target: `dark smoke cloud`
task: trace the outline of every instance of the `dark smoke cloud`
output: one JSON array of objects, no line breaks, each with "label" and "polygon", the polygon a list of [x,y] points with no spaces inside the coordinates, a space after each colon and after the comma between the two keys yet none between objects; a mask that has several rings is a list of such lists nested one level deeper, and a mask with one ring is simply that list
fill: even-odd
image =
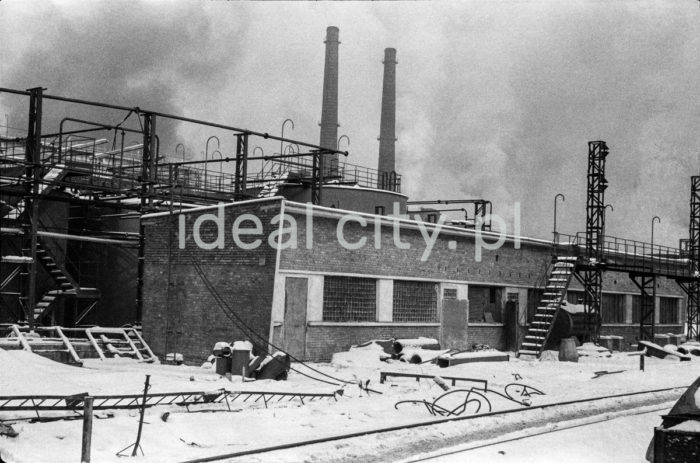
[{"label": "dark smoke cloud", "polygon": [[[38,4],[4,0],[0,4],[0,85],[21,88],[43,85],[52,93],[182,114],[278,135],[284,119],[294,119],[285,135],[310,142],[318,142],[325,28],[331,24],[340,27],[340,133],[350,136],[351,162],[376,167],[380,110],[383,48],[397,48],[397,170],[403,174],[404,191],[413,199],[485,198],[494,201],[494,211],[513,223],[513,203],[520,202],[524,235],[551,238],[553,199],[561,191],[567,198],[559,207],[559,232],[573,233],[584,229],[587,141],[603,139],[609,144],[607,201],[615,207],[608,215],[607,234],[649,241],[651,218],[658,214],[663,221],[656,226],[657,241],[670,245],[687,236],[690,175],[700,173],[700,115],[696,97],[700,82],[700,8],[692,0],[627,2],[235,2],[63,2]],[[208,135],[219,134],[224,153],[231,153],[231,136],[182,124],[158,125],[162,137],[186,143],[190,155],[201,156]],[[3,111],[17,121],[27,112],[24,103],[0,96]],[[268,153],[278,151],[280,144],[254,140]],[[80,116],[101,118],[97,111]]]},{"label": "dark smoke cloud", "polygon": [[[222,86],[231,57],[217,53],[203,53],[211,39],[211,19],[201,14],[201,6],[191,2],[171,2],[159,4],[144,2],[100,2],[92,5],[74,4],[72,8],[50,3],[20,12],[14,12],[11,5],[3,15],[3,22],[22,18],[22,31],[31,42],[23,45],[23,50],[13,57],[11,66],[5,66],[2,81],[3,86],[22,89],[39,86],[46,88],[46,93],[176,114],[183,114],[181,95],[193,86],[199,87],[203,80],[212,87]],[[67,115],[95,121],[115,123],[121,121],[126,113],[60,103],[46,100],[44,132],[57,130],[57,121]],[[27,99],[5,98],[4,112],[12,114],[12,126],[24,127],[26,123]],[[179,124],[159,119],[157,128],[161,140],[172,144]]]}]

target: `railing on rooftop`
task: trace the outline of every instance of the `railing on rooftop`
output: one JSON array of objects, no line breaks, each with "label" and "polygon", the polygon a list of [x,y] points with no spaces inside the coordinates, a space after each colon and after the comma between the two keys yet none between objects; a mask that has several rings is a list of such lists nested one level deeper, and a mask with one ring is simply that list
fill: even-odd
[{"label": "railing on rooftop", "polygon": [[554,245],[556,254],[566,255],[567,253],[582,257],[589,257],[602,260],[606,267],[613,270],[648,273],[672,277],[691,277],[691,261],[689,253],[680,249],[676,248],[627,239],[606,236],[602,238],[600,251],[597,255],[587,256],[587,240],[585,232],[580,232],[575,235],[569,235],[557,233]]},{"label": "railing on rooftop", "polygon": [[[142,185],[142,145],[114,148],[108,140],[75,135],[71,135],[62,140],[59,148],[57,140],[42,142],[41,158],[45,169],[44,176],[52,166],[62,165],[67,176],[56,185],[71,187],[92,187],[116,193],[134,190]],[[157,188],[167,188],[174,186],[178,195],[219,198],[235,193],[235,175],[224,171],[218,165],[207,164],[203,167],[173,163],[160,163],[157,167],[154,180]],[[393,172],[389,173],[340,161],[336,169],[322,179],[325,184],[346,184],[369,188],[400,192],[401,176]],[[248,188],[259,188],[272,181],[280,181],[281,173],[287,173],[286,180],[290,182],[311,180],[313,176],[313,159],[310,155],[264,162],[258,172],[249,173],[246,180]],[[14,166],[21,169],[25,164],[25,140],[18,139],[13,141],[3,140],[0,161],[3,168]],[[7,174],[11,176],[17,173],[0,172],[0,176]]]},{"label": "railing on rooftop", "polygon": [[[337,171],[328,172],[324,177],[324,184],[350,184],[366,188],[386,190],[401,193],[401,175],[391,172],[386,172],[341,161],[337,163]],[[299,157],[288,160],[277,160],[266,162],[248,183],[267,182],[275,179],[282,173],[296,174],[296,178],[312,178],[313,158],[309,157]]]}]

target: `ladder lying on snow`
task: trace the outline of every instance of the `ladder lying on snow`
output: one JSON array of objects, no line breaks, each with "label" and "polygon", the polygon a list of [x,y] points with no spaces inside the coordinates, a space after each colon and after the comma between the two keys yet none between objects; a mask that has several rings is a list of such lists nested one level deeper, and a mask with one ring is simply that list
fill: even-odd
[{"label": "ladder lying on snow", "polygon": [[577,259],[576,257],[561,256],[556,258],[547,282],[543,296],[536,310],[533,321],[529,325],[528,331],[517,355],[529,355],[539,358],[546,345],[552,330],[556,316],[565,298],[567,290],[573,276]]},{"label": "ladder lying on snow", "polygon": [[106,360],[105,353],[94,336],[98,335],[102,344],[106,349],[108,353],[115,357],[128,356],[143,361],[149,362],[158,360],[138,331],[134,328],[110,328],[95,327],[85,329],[86,335],[101,360]]},{"label": "ladder lying on snow", "polygon": [[90,328],[68,328],[56,326],[46,327],[35,327],[32,333],[27,326],[13,325],[6,325],[8,332],[4,340],[10,341],[15,340],[24,350],[46,356],[51,353],[58,352],[57,346],[50,343],[61,345],[66,349],[61,349],[68,353],[75,364],[82,364],[82,358],[78,355],[76,346],[80,343],[88,342],[102,361],[109,357],[127,357],[146,362],[159,362],[157,358],[136,328],[131,327],[115,328],[94,327]]},{"label": "ladder lying on snow", "polygon": [[[265,391],[231,391],[223,389],[206,392],[199,391],[163,393],[117,395],[98,395],[94,396],[93,410],[126,409],[136,409],[141,408],[142,404],[146,407],[150,407],[162,405],[176,405],[188,407],[194,405],[225,403],[233,402],[239,399],[243,402],[256,403],[262,400],[266,409],[270,403],[287,402],[297,399],[303,404],[305,399],[310,402],[318,400],[333,400],[337,401],[342,392],[336,391],[332,393],[321,393]],[[84,393],[70,396],[47,395],[0,396],[0,412],[11,411],[49,411],[82,410],[84,399],[88,394]]]}]

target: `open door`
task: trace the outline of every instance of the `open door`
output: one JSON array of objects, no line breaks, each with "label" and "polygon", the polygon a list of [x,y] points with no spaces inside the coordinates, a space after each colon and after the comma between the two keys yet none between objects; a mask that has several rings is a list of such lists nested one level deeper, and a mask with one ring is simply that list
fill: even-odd
[{"label": "open door", "polygon": [[308,288],[308,278],[288,277],[285,280],[285,305],[283,331],[283,347],[285,351],[294,356],[301,359],[305,358],[306,328],[307,296]]}]

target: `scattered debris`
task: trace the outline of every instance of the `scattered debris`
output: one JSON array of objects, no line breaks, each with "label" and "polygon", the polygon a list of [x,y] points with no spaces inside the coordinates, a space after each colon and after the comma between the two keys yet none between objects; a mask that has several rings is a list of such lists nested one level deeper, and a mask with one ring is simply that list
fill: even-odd
[{"label": "scattered debris", "polygon": [[437,365],[442,368],[464,363],[481,362],[494,362],[509,361],[509,355],[498,351],[492,350],[487,351],[472,352],[463,352],[449,353],[441,355],[437,358]]},{"label": "scattered debris", "polygon": [[440,350],[440,344],[436,339],[420,337],[413,339],[398,339],[393,342],[393,349],[396,354],[400,354],[404,348],[410,347],[414,348],[418,348],[430,350]]},{"label": "scattered debris", "polygon": [[492,348],[489,344],[485,344],[475,343],[473,344],[472,345],[472,351],[491,351],[496,349]]},{"label": "scattered debris", "polygon": [[178,439],[187,445],[193,447],[201,447],[203,446],[195,442],[188,442],[181,438]]},{"label": "scattered debris", "polygon": [[[384,383],[387,377],[402,377],[415,378],[417,382],[421,379],[432,379],[436,377],[436,375],[420,374],[405,372],[396,372],[380,371],[380,383]],[[441,379],[451,380],[452,386],[455,386],[457,381],[468,382],[472,382],[481,384],[484,391],[488,389],[488,384],[487,380],[470,378],[445,376],[441,375]]]},{"label": "scattered debris", "polygon": [[180,353],[167,353],[166,356],[165,360],[167,364],[180,365],[184,364],[184,358],[182,354]]},{"label": "scattered debris", "polygon": [[12,438],[16,437],[20,434],[18,432],[14,430],[12,426],[0,423],[0,436],[6,436]]},{"label": "scattered debris", "polygon": [[645,348],[648,356],[652,356],[663,359],[667,358],[672,359],[678,359],[681,361],[690,361],[692,357],[677,350],[666,349],[662,347],[657,344],[647,341],[639,341],[639,345]]},{"label": "scattered debris", "polygon": [[434,378],[433,376],[433,381],[441,388],[445,391],[448,391],[450,388],[441,377],[437,376],[435,376]]},{"label": "scattered debris", "polygon": [[595,377],[594,375],[591,379],[595,379],[605,375],[613,374],[617,373],[621,373],[627,370],[621,370],[611,371],[603,370],[605,371],[600,371],[594,372]]}]

